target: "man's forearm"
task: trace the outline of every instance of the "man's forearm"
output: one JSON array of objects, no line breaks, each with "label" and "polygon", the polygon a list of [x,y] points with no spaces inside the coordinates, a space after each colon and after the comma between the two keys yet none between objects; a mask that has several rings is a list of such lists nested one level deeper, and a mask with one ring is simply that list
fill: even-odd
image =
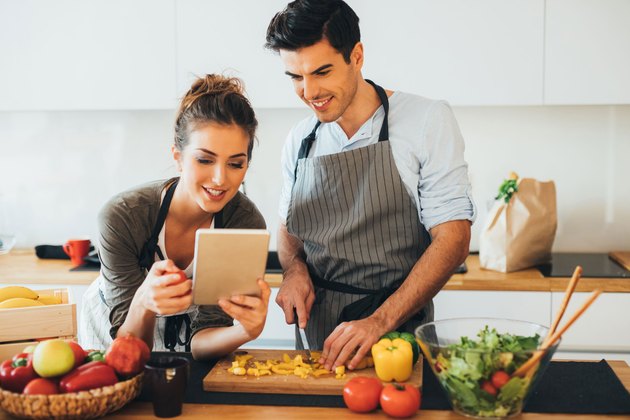
[{"label": "man's forearm", "polygon": [[305,256],[303,246],[303,242],[296,237],[290,234],[287,229],[285,224],[281,222],[278,233],[278,257],[284,272],[293,271],[303,271],[308,272],[305,260]]},{"label": "man's forearm", "polygon": [[383,303],[373,316],[389,328],[387,330],[394,330],[408,320],[431,300],[441,289],[448,280],[457,266],[464,262],[469,252],[470,230],[470,222],[466,220],[448,222],[438,226],[432,230],[433,241],[415,265],[399,289]]}]

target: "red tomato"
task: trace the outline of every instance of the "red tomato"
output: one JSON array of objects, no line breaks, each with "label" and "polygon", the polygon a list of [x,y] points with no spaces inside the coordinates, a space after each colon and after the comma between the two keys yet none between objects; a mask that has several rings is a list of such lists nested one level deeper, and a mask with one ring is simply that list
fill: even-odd
[{"label": "red tomato", "polygon": [[146,363],[150,357],[150,351],[146,343],[142,340],[130,334],[124,337],[119,337],[115,339],[107,350],[105,357],[106,364],[112,367],[122,377],[135,375],[143,370]]},{"label": "red tomato", "polygon": [[483,381],[481,385],[481,389],[485,391],[489,394],[495,397],[498,391],[497,390],[490,381]]},{"label": "red tomato", "polygon": [[343,391],[343,398],[346,405],[351,411],[363,413],[375,410],[378,407],[379,399],[383,386],[380,379],[360,376],[348,381],[345,385]]},{"label": "red tomato", "polygon": [[23,394],[30,395],[45,395],[58,394],[59,390],[57,384],[54,380],[43,378],[38,378],[30,381],[23,390]]},{"label": "red tomato", "polygon": [[510,376],[504,371],[501,370],[494,372],[491,378],[492,385],[496,388],[499,389],[503,387],[510,379]]},{"label": "red tomato", "polygon": [[380,398],[380,403],[383,410],[386,414],[392,417],[402,418],[409,417],[415,414],[420,407],[421,397],[419,389],[409,384],[388,384],[383,389]]},{"label": "red tomato", "polygon": [[76,342],[71,340],[66,340],[66,341],[70,346],[73,352],[74,356],[74,363],[73,368],[75,368],[81,365],[84,361],[86,357],[86,353],[82,347]]}]

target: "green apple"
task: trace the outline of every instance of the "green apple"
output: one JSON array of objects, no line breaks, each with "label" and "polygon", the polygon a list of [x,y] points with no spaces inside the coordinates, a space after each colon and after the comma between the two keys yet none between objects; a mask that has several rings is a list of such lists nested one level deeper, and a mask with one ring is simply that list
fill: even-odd
[{"label": "green apple", "polygon": [[36,373],[42,377],[46,378],[58,376],[62,375],[70,371],[74,365],[74,352],[68,343],[62,340],[53,339],[40,342],[33,352],[33,367]]},{"label": "green apple", "polygon": [[33,353],[34,349],[35,349],[36,345],[30,345],[26,347],[25,347],[22,352],[25,353]]}]

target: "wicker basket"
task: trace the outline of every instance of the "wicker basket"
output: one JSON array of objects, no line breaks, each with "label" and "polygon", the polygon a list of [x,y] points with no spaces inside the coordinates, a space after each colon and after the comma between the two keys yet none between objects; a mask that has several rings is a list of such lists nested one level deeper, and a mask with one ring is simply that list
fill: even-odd
[{"label": "wicker basket", "polygon": [[17,417],[33,419],[90,419],[100,417],[119,409],[139,395],[142,388],[143,373],[140,374],[126,381],[117,383],[115,385],[74,393],[50,395],[27,395],[19,394],[0,389],[0,408]]}]

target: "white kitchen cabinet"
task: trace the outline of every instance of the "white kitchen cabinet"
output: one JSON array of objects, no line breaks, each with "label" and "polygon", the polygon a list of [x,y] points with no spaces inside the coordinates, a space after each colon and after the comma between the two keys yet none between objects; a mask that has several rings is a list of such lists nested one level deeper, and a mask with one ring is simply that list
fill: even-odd
[{"label": "white kitchen cabinet", "polygon": [[[523,105],[542,104],[543,0],[486,0],[471,2],[464,0],[403,0],[391,3],[373,0],[354,0],[348,2],[358,14],[365,48],[364,75],[385,87],[447,100],[453,105]],[[292,86],[277,55],[263,48],[267,26],[272,17],[287,4],[284,0],[263,1],[241,0],[229,2],[198,0],[177,0],[177,44],[178,90],[184,92],[194,76],[212,72],[227,72],[242,78],[245,82],[249,97],[255,107],[305,107],[292,91]]]},{"label": "white kitchen cabinet", "polygon": [[[562,341],[558,350],[562,352],[620,353],[630,354],[630,293],[602,293],[592,305],[570,328],[563,336]],[[560,325],[563,325],[592,293],[574,293]],[[563,292],[552,292],[552,310],[555,315],[561,305],[564,297]]]},{"label": "white kitchen cabinet", "polygon": [[545,70],[545,87],[544,104],[630,104],[630,2],[626,0],[546,0]]},{"label": "white kitchen cabinet", "polygon": [[284,73],[284,68],[278,55],[264,48],[266,29],[272,17],[286,6],[286,0],[236,0],[228,2],[217,0],[177,0],[177,88],[182,94],[187,90],[195,76],[202,76],[208,73],[220,73],[241,78],[244,82],[248,96],[254,107],[272,108],[295,107],[304,106],[294,93],[290,79]]},{"label": "white kitchen cabinet", "polygon": [[454,105],[542,105],[543,79],[543,48],[544,0],[480,0],[472,2],[467,0],[401,0],[394,2],[353,0],[348,2],[358,14],[365,48],[365,62],[363,75],[386,87],[438,99],[445,99]]},{"label": "white kitchen cabinet", "polygon": [[547,327],[550,325],[551,297],[549,292],[497,291],[442,290],[434,299],[435,312],[434,316],[435,320],[455,318],[476,317],[503,318],[533,322]]},{"label": "white kitchen cabinet", "polygon": [[177,95],[175,84],[175,39],[174,0],[62,0],[53,2],[45,0],[1,0],[0,5],[0,99],[0,110],[48,110],[171,109],[175,107]]}]

